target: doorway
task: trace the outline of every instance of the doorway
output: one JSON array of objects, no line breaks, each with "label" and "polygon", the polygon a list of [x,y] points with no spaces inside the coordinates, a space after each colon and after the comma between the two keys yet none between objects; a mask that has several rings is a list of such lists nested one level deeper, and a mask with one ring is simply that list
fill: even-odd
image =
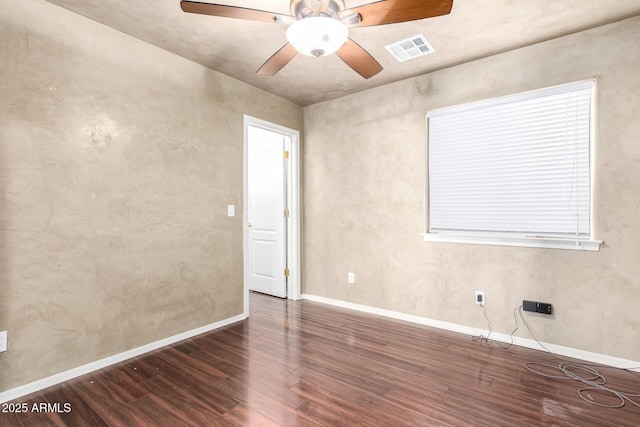
[{"label": "doorway", "polygon": [[249,316],[249,291],[255,291],[283,298],[300,299],[300,222],[299,197],[300,175],[299,170],[300,148],[298,131],[245,115],[244,120],[244,191],[243,228],[244,292],[244,315]]}]

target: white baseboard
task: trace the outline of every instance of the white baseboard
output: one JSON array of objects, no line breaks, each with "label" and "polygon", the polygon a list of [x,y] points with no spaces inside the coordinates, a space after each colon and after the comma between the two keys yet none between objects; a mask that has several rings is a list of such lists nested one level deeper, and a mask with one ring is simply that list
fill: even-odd
[{"label": "white baseboard", "polygon": [[234,317],[230,318],[188,331],[157,341],[114,355],[42,379],[0,393],[0,403],[7,402],[72,379],[115,364],[163,347],[174,344],[178,342],[228,325],[245,319],[246,315],[239,315]]},{"label": "white baseboard", "polygon": [[[409,322],[473,336],[488,335],[488,330],[479,329],[404,313],[367,306],[308,294],[302,294],[302,299],[326,304]],[[615,357],[611,356],[548,343],[542,343],[548,350],[557,355],[579,359],[599,364],[640,372],[640,362]],[[513,344],[520,346],[545,351],[543,347],[535,340],[513,336]],[[491,339],[502,342],[511,343],[512,337],[506,334],[491,332]]]}]

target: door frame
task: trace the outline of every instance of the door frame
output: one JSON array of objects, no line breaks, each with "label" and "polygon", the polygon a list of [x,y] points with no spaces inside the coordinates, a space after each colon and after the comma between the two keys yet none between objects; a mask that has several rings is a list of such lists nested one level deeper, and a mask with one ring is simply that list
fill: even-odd
[{"label": "door frame", "polygon": [[301,228],[300,202],[300,132],[296,130],[244,114],[243,119],[243,222],[243,281],[244,303],[244,316],[249,318],[249,295],[248,278],[250,274],[247,261],[249,243],[248,220],[248,126],[256,126],[286,135],[291,138],[291,146],[289,156],[289,161],[286,168],[286,173],[288,181],[287,190],[285,195],[290,213],[289,221],[287,221],[287,257],[290,274],[287,281],[287,299],[298,300],[301,298],[300,226]]}]

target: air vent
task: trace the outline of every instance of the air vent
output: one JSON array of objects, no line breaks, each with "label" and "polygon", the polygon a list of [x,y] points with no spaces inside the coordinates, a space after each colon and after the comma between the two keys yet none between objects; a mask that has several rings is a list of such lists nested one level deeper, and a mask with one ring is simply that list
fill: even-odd
[{"label": "air vent", "polygon": [[428,41],[426,39],[424,35],[421,34],[386,46],[386,48],[400,63],[435,51]]}]

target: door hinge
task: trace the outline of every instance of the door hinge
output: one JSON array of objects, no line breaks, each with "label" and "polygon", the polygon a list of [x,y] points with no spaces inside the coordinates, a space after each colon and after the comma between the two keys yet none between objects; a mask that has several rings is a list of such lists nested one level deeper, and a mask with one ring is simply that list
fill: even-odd
[{"label": "door hinge", "polygon": [[290,275],[290,271],[287,267],[284,271],[284,273],[285,277],[289,277]]},{"label": "door hinge", "polygon": [[284,212],[284,217],[286,218],[290,218],[290,211],[289,209],[285,209]]},{"label": "door hinge", "polygon": [[284,151],[284,158],[287,159],[288,159],[290,154],[288,150],[286,151]]}]

